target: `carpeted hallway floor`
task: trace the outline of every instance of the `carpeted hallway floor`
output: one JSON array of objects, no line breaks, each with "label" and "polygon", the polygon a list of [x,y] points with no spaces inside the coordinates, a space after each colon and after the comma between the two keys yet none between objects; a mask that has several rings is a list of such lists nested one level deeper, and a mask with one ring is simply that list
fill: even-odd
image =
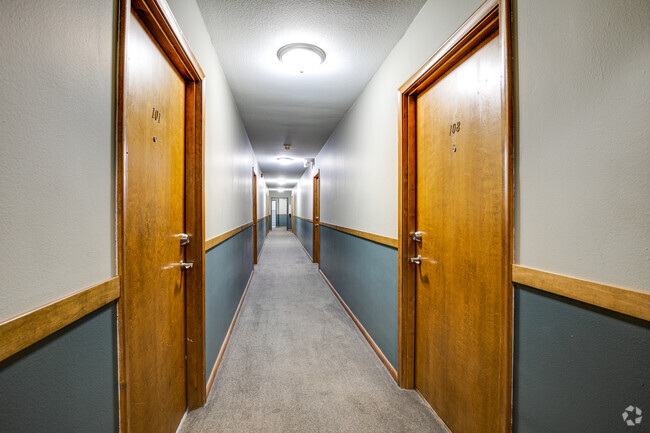
[{"label": "carpeted hallway floor", "polygon": [[273,231],[268,236],[241,311],[205,407],[188,414],[181,431],[186,433],[203,432],[445,432],[434,416],[415,392],[399,389],[365,339],[319,275],[317,265],[310,263],[293,234],[285,231]]}]

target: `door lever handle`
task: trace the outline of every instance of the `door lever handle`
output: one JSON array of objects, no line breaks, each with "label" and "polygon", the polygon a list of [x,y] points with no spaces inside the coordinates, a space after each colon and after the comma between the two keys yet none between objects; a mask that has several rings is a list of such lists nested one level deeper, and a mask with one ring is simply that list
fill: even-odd
[{"label": "door lever handle", "polygon": [[314,227],[319,227],[319,224],[315,224]]},{"label": "door lever handle", "polygon": [[420,265],[421,263],[421,255],[419,255],[416,257],[409,258],[409,262],[413,264]]},{"label": "door lever handle", "polygon": [[195,263],[189,262],[184,262],[184,260],[181,260],[180,264],[181,270],[187,270],[193,268],[194,264]]}]

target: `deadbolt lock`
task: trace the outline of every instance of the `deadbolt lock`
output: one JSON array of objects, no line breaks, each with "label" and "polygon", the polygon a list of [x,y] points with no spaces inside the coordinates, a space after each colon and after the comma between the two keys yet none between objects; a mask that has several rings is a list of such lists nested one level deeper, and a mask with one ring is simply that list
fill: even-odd
[{"label": "deadbolt lock", "polygon": [[180,234],[180,245],[183,246],[189,244],[190,240],[190,236],[187,234],[184,233]]},{"label": "deadbolt lock", "polygon": [[422,242],[422,238],[423,232],[419,231],[417,231],[412,234],[412,239],[416,242],[420,243]]}]

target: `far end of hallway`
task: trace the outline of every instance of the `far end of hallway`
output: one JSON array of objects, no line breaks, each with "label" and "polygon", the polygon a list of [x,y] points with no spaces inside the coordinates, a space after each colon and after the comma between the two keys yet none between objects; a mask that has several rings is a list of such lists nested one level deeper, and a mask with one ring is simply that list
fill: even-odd
[{"label": "far end of hallway", "polygon": [[216,377],[206,407],[188,413],[181,432],[402,432],[446,432],[434,415],[414,391],[400,389],[319,274],[317,265],[310,262],[292,232],[275,230],[269,233],[231,338]]}]

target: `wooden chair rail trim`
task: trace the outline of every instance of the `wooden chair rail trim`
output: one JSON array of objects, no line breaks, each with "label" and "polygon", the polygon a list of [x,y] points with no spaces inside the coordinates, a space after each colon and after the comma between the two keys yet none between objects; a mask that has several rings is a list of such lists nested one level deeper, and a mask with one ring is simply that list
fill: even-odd
[{"label": "wooden chair rail trim", "polygon": [[395,248],[398,248],[399,240],[397,239],[358,230],[323,222],[319,223],[325,227],[349,234],[358,237],[377,243]]},{"label": "wooden chair rail trim", "polygon": [[81,290],[30,311],[0,323],[0,361],[4,360],[72,323],[115,300],[120,297],[120,287],[119,276]]},{"label": "wooden chair rail trim", "polygon": [[294,217],[308,222],[313,223],[313,220],[311,219],[305,218],[295,215],[294,216]]},{"label": "wooden chair rail trim", "polygon": [[224,233],[213,238],[205,241],[205,250],[206,252],[211,249],[223,242],[245,230],[253,225],[252,221],[241,226]]},{"label": "wooden chair rail trim", "polygon": [[650,293],[598,283],[543,271],[519,265],[513,265],[512,278],[513,282],[532,287],[544,291],[606,309],[644,320],[650,321]]},{"label": "wooden chair rail trim", "polygon": [[397,373],[394,367],[390,363],[363,326],[353,313],[321,270],[319,268],[319,272],[322,277],[342,306],[359,329],[377,355],[393,379],[397,382]]},{"label": "wooden chair rail trim", "polygon": [[251,273],[245,289],[233,318],[229,327],[228,331],[221,348],[216,361],[214,365],[211,373],[206,385],[206,397],[208,396],[212,386],[227,346],[241,309],[252,280],[254,272],[254,269]]}]

